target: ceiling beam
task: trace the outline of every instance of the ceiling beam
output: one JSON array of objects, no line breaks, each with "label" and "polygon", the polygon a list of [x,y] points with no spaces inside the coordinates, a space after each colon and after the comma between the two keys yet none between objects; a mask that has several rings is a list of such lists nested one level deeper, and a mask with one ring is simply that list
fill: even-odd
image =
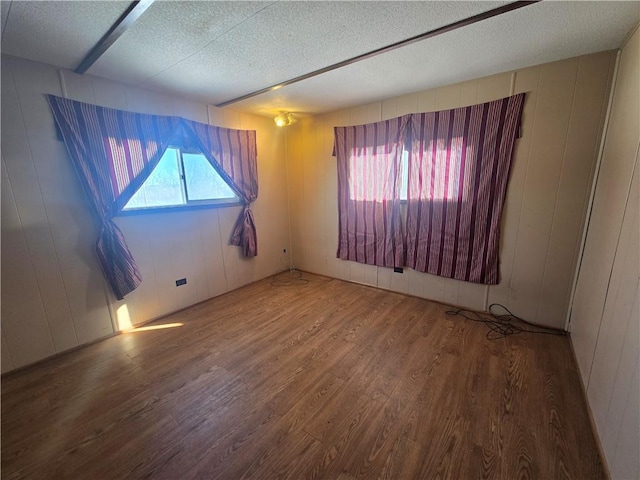
[{"label": "ceiling beam", "polygon": [[74,71],[79,74],[83,74],[105,53],[107,49],[111,47],[116,40],[126,32],[152,4],[155,0],[140,0],[133,1],[125,11],[82,61]]},{"label": "ceiling beam", "polygon": [[308,73],[250,93],[220,103],[215,105],[217,107],[222,107],[282,88],[289,85],[344,67],[360,61],[368,59],[420,41],[440,35],[502,14],[540,2],[541,0],[533,0],[531,1],[516,1],[502,6],[432,30],[371,51]]}]

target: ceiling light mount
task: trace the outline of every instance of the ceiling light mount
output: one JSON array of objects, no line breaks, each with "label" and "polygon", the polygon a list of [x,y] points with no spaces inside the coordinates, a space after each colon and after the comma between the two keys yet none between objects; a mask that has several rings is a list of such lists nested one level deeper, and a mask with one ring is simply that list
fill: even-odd
[{"label": "ceiling light mount", "polygon": [[278,115],[274,117],[274,121],[278,127],[290,126],[298,120],[289,112],[280,111]]}]

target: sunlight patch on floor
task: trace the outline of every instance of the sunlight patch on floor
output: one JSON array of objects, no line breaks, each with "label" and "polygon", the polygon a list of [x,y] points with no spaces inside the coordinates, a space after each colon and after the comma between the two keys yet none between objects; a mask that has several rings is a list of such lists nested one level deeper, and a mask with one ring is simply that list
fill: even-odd
[{"label": "sunlight patch on floor", "polygon": [[181,327],[185,324],[181,323],[169,323],[167,324],[153,325],[127,329],[123,330],[123,333],[134,333],[138,332],[156,330]]}]

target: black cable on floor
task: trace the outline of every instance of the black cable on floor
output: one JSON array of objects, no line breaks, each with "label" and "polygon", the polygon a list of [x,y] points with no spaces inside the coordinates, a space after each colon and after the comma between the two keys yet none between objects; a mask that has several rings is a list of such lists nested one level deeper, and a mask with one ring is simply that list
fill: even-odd
[{"label": "black cable on floor", "polygon": [[512,335],[524,333],[565,336],[569,333],[564,330],[541,326],[527,321],[515,315],[504,306],[500,304],[495,303],[490,305],[489,310],[489,314],[483,314],[475,311],[463,309],[449,310],[445,312],[449,315],[459,315],[468,320],[485,324],[489,329],[486,335],[487,340],[497,340]]},{"label": "black cable on floor", "polygon": [[294,269],[290,269],[278,273],[272,277],[270,284],[272,286],[291,286],[304,285],[309,283],[308,279],[304,278],[302,272]]}]

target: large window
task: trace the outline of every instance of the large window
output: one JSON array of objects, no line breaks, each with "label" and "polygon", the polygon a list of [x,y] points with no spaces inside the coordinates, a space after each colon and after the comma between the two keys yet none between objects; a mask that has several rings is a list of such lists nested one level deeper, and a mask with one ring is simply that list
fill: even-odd
[{"label": "large window", "polygon": [[190,206],[202,206],[239,203],[239,199],[202,153],[195,151],[188,151],[175,147],[169,147],[161,158],[158,164],[151,174],[123,208],[123,212],[171,208]]}]

